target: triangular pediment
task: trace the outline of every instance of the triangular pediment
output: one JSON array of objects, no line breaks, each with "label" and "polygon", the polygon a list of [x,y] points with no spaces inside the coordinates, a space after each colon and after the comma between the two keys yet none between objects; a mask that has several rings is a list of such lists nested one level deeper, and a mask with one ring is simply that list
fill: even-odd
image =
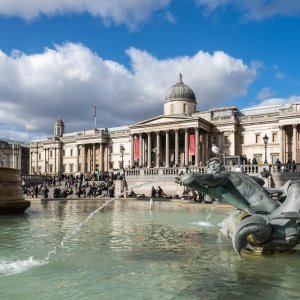
[{"label": "triangular pediment", "polygon": [[186,122],[190,120],[191,121],[195,121],[197,118],[189,116],[167,116],[161,115],[145,120],[141,121],[130,126],[130,128],[142,127],[154,125],[158,125],[174,123]]}]

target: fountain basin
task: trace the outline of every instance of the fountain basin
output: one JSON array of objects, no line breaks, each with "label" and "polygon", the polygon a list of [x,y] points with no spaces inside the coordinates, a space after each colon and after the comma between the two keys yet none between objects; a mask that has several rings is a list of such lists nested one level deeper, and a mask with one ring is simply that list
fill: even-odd
[{"label": "fountain basin", "polygon": [[17,169],[9,168],[0,168],[0,215],[5,215],[22,214],[30,205],[30,201],[24,199],[21,187],[21,171]]}]

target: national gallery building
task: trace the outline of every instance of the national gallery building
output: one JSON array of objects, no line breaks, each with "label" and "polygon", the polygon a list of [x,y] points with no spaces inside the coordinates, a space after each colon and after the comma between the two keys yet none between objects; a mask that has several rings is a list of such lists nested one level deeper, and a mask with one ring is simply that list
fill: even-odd
[{"label": "national gallery building", "polygon": [[99,128],[77,132],[65,133],[65,124],[60,118],[55,122],[53,136],[39,140],[35,140],[30,143],[30,162],[29,167],[30,173],[55,175],[60,173],[73,174],[81,173],[90,174],[96,171],[110,171],[123,169],[130,170],[143,169],[147,172],[151,170],[193,167],[194,168],[201,167],[210,157],[215,156],[211,151],[211,146],[214,144],[218,146],[221,152],[231,157],[241,157],[243,162],[254,159],[258,162],[267,162],[273,165],[278,158],[283,164],[289,161],[300,162],[299,139],[300,113],[300,102],[283,106],[278,105],[265,107],[259,107],[240,110],[235,106],[216,108],[205,111],[197,111],[197,101],[193,90],[183,82],[181,74],[179,77],[178,82],[169,89],[163,101],[163,114],[131,125],[111,128]]}]

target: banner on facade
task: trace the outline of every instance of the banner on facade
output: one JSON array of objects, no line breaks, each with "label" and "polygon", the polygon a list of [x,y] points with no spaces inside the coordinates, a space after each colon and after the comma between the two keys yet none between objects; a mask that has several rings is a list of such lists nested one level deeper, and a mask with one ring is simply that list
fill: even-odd
[{"label": "banner on facade", "polygon": [[134,139],[134,158],[135,160],[139,159],[139,139]]},{"label": "banner on facade", "polygon": [[189,155],[195,155],[195,136],[194,134],[190,134],[189,137]]}]

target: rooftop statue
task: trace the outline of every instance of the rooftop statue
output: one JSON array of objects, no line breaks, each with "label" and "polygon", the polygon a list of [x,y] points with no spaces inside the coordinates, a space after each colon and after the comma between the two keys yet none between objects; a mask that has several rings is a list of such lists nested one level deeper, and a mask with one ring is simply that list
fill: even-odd
[{"label": "rooftop statue", "polygon": [[[238,255],[241,255],[241,250],[246,249],[258,252],[276,252],[292,250],[300,241],[300,199],[297,198],[300,193],[300,180],[289,181],[283,186],[277,189],[268,189],[263,186],[264,181],[259,178],[249,175],[243,172],[225,172],[221,160],[216,157],[211,159],[207,163],[207,173],[203,174],[186,174],[175,179],[177,183],[188,187],[196,191],[210,196],[220,201],[233,205],[236,209],[221,224],[221,233],[231,239],[233,244],[234,249]],[[272,198],[272,194],[282,192],[285,201],[281,202]]]}]

